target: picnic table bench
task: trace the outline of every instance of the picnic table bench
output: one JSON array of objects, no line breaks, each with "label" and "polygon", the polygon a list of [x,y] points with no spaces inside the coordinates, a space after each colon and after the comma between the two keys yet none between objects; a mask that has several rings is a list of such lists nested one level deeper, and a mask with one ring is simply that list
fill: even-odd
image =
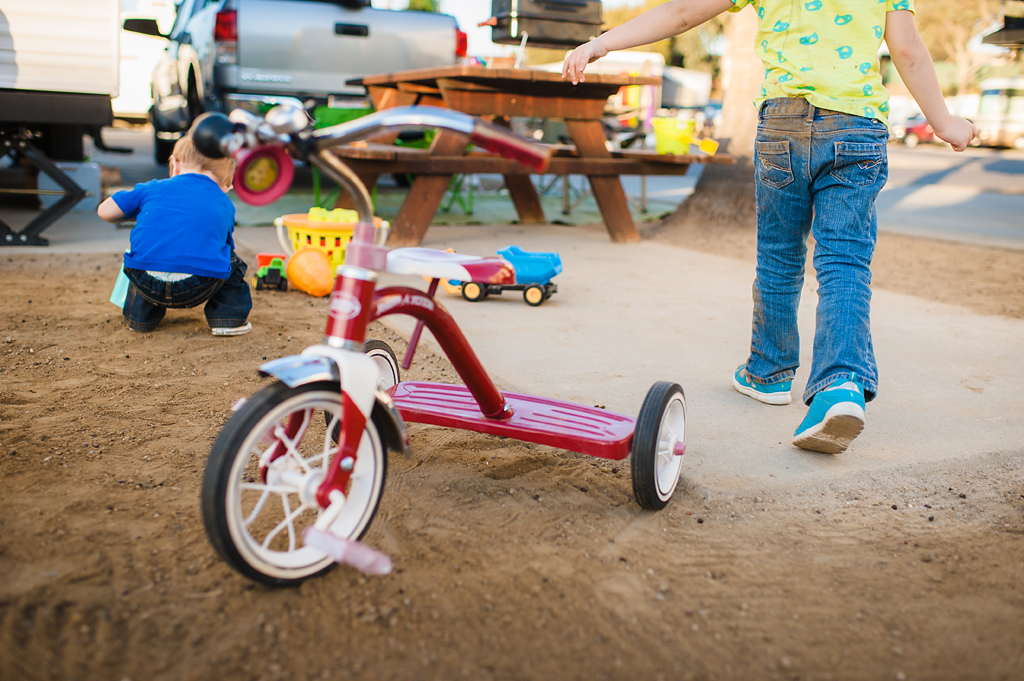
[{"label": "picnic table bench", "polygon": [[[588,74],[586,81],[574,86],[558,73],[525,69],[493,69],[480,66],[453,66],[370,76],[348,82],[366,87],[377,110],[398,106],[419,105],[444,106],[483,117],[555,117],[564,119],[573,145],[553,145],[548,173],[559,175],[587,175],[611,240],[621,242],[640,241],[619,175],[683,175],[692,163],[732,163],[729,156],[661,155],[649,150],[608,150],[601,120],[608,97],[624,86],[657,84],[661,79],[644,76]],[[538,194],[528,176],[534,171],[492,154],[469,150],[468,137],[446,129],[437,134],[428,150],[392,145],[393,136],[333,149],[371,188],[382,173],[407,173],[416,177],[395,221],[389,244],[393,246],[419,245],[455,174],[502,174],[522,224],[542,224],[546,222]]]}]

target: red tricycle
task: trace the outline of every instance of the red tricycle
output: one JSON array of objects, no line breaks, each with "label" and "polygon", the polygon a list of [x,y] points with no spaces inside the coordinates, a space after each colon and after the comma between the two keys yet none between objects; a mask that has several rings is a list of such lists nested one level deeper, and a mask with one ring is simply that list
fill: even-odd
[{"label": "red tricycle", "polygon": [[[565,401],[499,391],[448,311],[433,298],[441,279],[514,285],[515,269],[502,257],[477,257],[423,248],[387,249],[388,225],[374,226],[368,190],[353,172],[325,149],[391,130],[441,128],[461,133],[470,142],[542,172],[548,162],[548,150],[493,124],[449,110],[427,107],[393,108],[329,128],[311,130],[303,110],[282,105],[270,110],[264,119],[237,109],[229,116],[207,113],[193,133],[197,147],[209,156],[235,155],[239,163],[234,185],[243,199],[266,204],[285,192],[292,176],[292,157],[311,162],[352,194],[359,219],[331,293],[323,342],[296,355],[262,364],[260,372],[277,380],[234,406],[235,411],[212,446],[202,484],[202,513],[209,540],[231,566],[249,578],[271,585],[293,585],[333,567],[336,559],[304,533],[313,530],[350,542],[362,538],[381,503],[389,451],[409,455],[406,421],[469,430],[543,444],[613,460],[630,458],[633,492],[640,507],[657,510],[666,506],[678,483],[685,446],[686,401],[680,385],[657,381],[646,395],[637,418]],[[461,385],[402,381],[397,356],[386,343],[365,338],[369,322],[394,314],[410,315],[418,321],[402,366],[409,367],[423,324],[430,330],[465,384]],[[379,272],[425,277],[431,282],[426,291],[404,286],[376,287]]]}]

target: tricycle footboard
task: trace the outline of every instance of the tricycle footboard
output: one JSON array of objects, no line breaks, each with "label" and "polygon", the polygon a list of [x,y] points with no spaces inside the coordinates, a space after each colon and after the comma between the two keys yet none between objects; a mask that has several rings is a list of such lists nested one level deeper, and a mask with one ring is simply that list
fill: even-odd
[{"label": "tricycle footboard", "polygon": [[501,421],[484,418],[476,407],[473,397],[464,386],[421,382],[403,382],[397,386],[392,397],[404,421],[464,429],[546,445],[612,460],[622,460],[630,453],[635,423],[634,418],[606,410],[557,400],[507,392],[502,394],[514,412],[510,418]]}]

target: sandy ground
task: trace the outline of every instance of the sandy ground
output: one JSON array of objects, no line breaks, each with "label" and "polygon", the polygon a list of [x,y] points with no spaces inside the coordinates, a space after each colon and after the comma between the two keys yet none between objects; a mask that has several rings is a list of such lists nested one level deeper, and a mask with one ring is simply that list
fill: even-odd
[{"label": "sandy ground", "polygon": [[[365,577],[344,566],[293,589],[273,589],[250,583],[221,562],[206,539],[198,513],[199,484],[209,446],[230,414],[231,402],[265,385],[255,372],[262,360],[298,352],[321,336],[326,302],[300,293],[258,292],[250,336],[213,339],[199,310],[172,311],[156,333],[132,334],[107,299],[118,265],[117,256],[23,256],[0,259],[0,492],[0,679],[114,680],[257,679],[1019,679],[1024,678],[1024,468],[1020,451],[996,453],[970,470],[897,470],[883,478],[842,480],[827,487],[723,496],[682,485],[666,511],[642,512],[632,499],[628,467],[540,446],[433,427],[411,425],[412,458],[391,455],[383,502],[366,541],[392,554],[397,569],[387,577]],[[876,261],[877,286],[971,307],[981,313],[1024,317],[1024,253],[883,236]],[[668,230],[651,238],[741,258],[753,257],[752,235]],[[452,380],[444,361],[421,352],[407,379]],[[374,335],[402,347],[402,340],[379,328]]]}]

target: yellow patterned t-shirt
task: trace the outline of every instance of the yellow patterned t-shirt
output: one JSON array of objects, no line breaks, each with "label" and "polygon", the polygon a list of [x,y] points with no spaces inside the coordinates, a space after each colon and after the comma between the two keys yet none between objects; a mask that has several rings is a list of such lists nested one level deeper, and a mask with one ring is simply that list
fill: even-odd
[{"label": "yellow patterned t-shirt", "polygon": [[888,126],[888,94],[883,85],[879,70],[878,51],[884,35],[886,12],[900,10],[914,11],[914,0],[732,0],[735,6],[730,11],[737,12],[748,4],[757,10],[759,20],[755,50],[767,67],[760,95],[754,102],[758,107],[766,99],[780,97],[803,97],[816,107],[877,119]]}]

